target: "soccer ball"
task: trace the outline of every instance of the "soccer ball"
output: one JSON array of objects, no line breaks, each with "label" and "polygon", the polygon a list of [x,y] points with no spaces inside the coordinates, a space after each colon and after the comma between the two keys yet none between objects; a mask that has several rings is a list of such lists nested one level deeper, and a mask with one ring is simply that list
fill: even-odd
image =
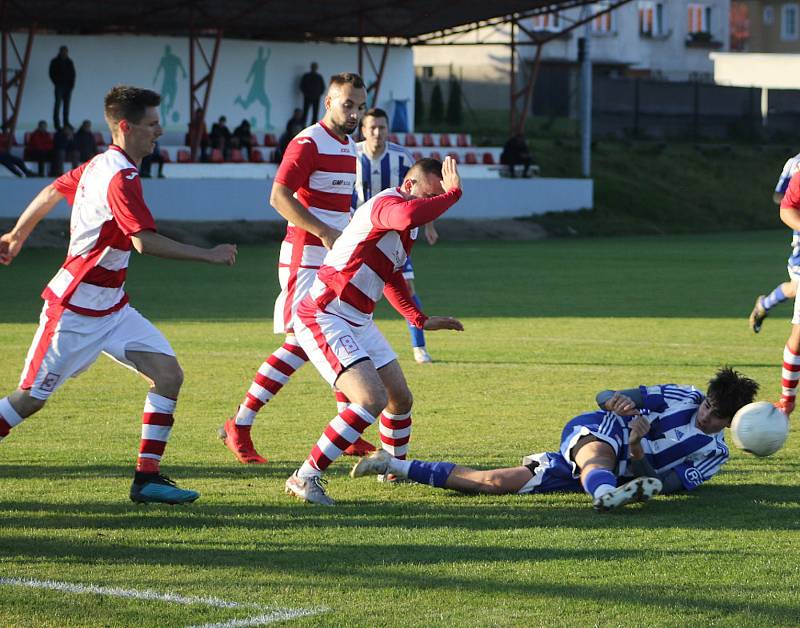
[{"label": "soccer ball", "polygon": [[738,448],[758,456],[768,456],[779,450],[783,445],[788,435],[789,426],[787,416],[768,401],[752,402],[744,406],[734,415],[731,426],[733,441]]}]

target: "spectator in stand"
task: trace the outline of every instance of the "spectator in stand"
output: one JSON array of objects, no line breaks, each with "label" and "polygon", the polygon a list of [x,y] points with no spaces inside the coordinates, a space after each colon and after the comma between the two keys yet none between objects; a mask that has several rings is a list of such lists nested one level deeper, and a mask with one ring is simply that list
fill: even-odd
[{"label": "spectator in stand", "polygon": [[291,140],[301,131],[305,128],[305,114],[299,108],[295,108],[292,116],[287,122],[285,131],[279,139],[276,151],[276,161],[280,162],[285,151]]},{"label": "spectator in stand", "polygon": [[234,130],[233,135],[232,144],[237,147],[245,151],[248,162],[251,160],[251,152],[254,142],[253,136],[250,123],[248,120],[244,119],[240,125]]},{"label": "spectator in stand", "polygon": [[322,76],[317,72],[318,66],[317,62],[312,62],[310,66],[310,71],[302,75],[300,82],[300,90],[303,95],[303,105],[301,129],[305,128],[309,110],[312,109],[312,117],[309,124],[313,124],[318,122],[319,107],[320,98],[326,90],[326,85]]},{"label": "spectator in stand", "polygon": [[5,167],[17,177],[31,177],[36,175],[26,167],[27,166],[23,160],[9,153],[7,147],[3,146],[0,150],[0,165]]},{"label": "spectator in stand", "polygon": [[53,159],[54,147],[54,142],[52,134],[47,129],[47,125],[46,121],[42,120],[38,123],[37,129],[29,134],[26,146],[26,151],[30,160],[37,162],[38,168],[38,177],[45,177],[45,163],[51,163]]},{"label": "spectator in stand", "polygon": [[80,162],[84,163],[99,153],[95,136],[92,128],[91,121],[87,119],[82,122],[81,126],[75,134],[75,144],[78,151]]},{"label": "spectator in stand", "polygon": [[49,68],[49,76],[55,88],[55,101],[53,114],[54,128],[57,130],[61,128],[59,120],[59,108],[63,105],[63,125],[69,124],[69,110],[71,95],[75,83],[76,75],[74,64],[68,55],[68,48],[61,45],[58,55],[51,60]]},{"label": "spectator in stand", "polygon": [[531,166],[533,162],[532,156],[523,133],[518,133],[509,138],[504,147],[500,159],[501,164],[508,166],[510,178],[515,178],[515,165],[524,165],[522,176],[527,177]]},{"label": "spectator in stand", "polygon": [[163,171],[165,161],[164,161],[158,141],[155,141],[153,152],[143,158],[139,169],[141,177],[146,178],[151,177],[151,168],[153,163],[158,163],[158,178],[165,178]]},{"label": "spectator in stand", "polygon": [[219,120],[211,126],[210,140],[211,148],[221,150],[224,161],[229,161],[231,145],[232,134],[227,125],[227,120],[225,116],[220,116]]},{"label": "spectator in stand", "polygon": [[64,171],[64,163],[68,161],[71,165],[71,169],[77,168],[80,162],[79,153],[74,136],[74,130],[72,126],[68,124],[64,124],[54,135],[54,141],[53,176],[60,176]]},{"label": "spectator in stand", "polygon": [[197,149],[199,146],[201,153],[200,160],[204,162],[208,160],[207,152],[209,144],[209,138],[206,125],[204,119],[204,111],[201,107],[194,111],[192,120],[188,126],[188,132],[186,138],[186,143],[190,148],[192,161],[195,161],[197,157]]}]

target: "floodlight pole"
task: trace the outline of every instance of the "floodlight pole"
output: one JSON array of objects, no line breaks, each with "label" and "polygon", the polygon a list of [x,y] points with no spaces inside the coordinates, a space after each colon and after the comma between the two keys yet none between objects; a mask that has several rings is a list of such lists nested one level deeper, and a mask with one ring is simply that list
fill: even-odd
[{"label": "floodlight pole", "polygon": [[584,36],[578,41],[579,57],[581,64],[581,153],[582,175],[587,178],[591,176],[591,138],[592,132],[591,128],[592,116],[592,65],[590,49],[591,29],[591,22],[586,22],[584,29]]}]

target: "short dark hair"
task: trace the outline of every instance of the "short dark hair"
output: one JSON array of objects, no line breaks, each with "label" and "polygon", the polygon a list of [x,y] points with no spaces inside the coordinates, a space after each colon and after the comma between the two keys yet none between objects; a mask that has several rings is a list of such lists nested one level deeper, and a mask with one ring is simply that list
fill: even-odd
[{"label": "short dark hair", "polygon": [[364,88],[365,86],[363,79],[358,74],[346,72],[347,73],[340,73],[332,75],[329,82],[329,88],[335,85],[340,86],[347,84],[351,84],[355,88]]},{"label": "short dark hair", "polygon": [[366,111],[363,116],[361,123],[363,127],[364,121],[367,117],[382,118],[386,119],[387,123],[389,119],[387,112],[380,108],[374,107]]},{"label": "short dark hair", "polygon": [[719,370],[709,382],[707,397],[713,411],[719,416],[730,421],[739,409],[752,402],[759,388],[759,384],[755,381],[742,375],[742,374],[730,367],[726,366]]},{"label": "short dark hair", "polygon": [[107,119],[117,123],[124,119],[137,124],[144,116],[147,107],[157,107],[161,101],[160,95],[152,90],[124,85],[117,85],[108,92],[104,99],[104,114]]},{"label": "short dark hair", "polygon": [[421,175],[435,175],[442,179],[442,162],[433,158],[422,158],[413,165],[406,174],[405,179],[413,179],[417,178]]}]

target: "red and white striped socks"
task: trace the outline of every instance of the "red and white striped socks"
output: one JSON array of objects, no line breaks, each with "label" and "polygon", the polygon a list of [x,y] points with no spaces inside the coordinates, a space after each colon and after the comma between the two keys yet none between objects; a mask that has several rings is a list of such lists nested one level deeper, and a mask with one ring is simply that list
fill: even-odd
[{"label": "red and white striped socks", "polygon": [[380,436],[382,448],[394,457],[398,459],[404,460],[407,454],[408,446],[410,440],[412,420],[410,412],[403,414],[390,414],[384,410],[380,417]]},{"label": "red and white striped socks", "polygon": [[295,371],[304,365],[309,359],[293,334],[285,338],[285,343],[269,356],[261,365],[244,399],[238,409],[235,419],[236,426],[251,426],[257,414],[265,404],[277,394],[288,381]]},{"label": "red and white striped socks", "polygon": [[794,353],[787,344],[784,349],[782,371],[782,387],[781,402],[790,408],[794,408],[798,382],[800,379],[800,354]]},{"label": "red and white striped socks", "polygon": [[11,429],[23,421],[23,417],[20,416],[13,407],[7,397],[0,399],[0,442],[8,435]]},{"label": "red and white striped socks", "polygon": [[169,438],[174,419],[173,415],[177,404],[176,400],[172,399],[150,392],[147,396],[144,409],[140,450],[135,471],[146,473],[158,473],[160,461]]},{"label": "red and white striped socks", "polygon": [[358,440],[362,434],[376,419],[365,409],[359,405],[351,403],[348,407],[332,419],[313,448],[308,458],[297,472],[298,477],[306,477],[318,475],[328,467],[345,449]]}]

